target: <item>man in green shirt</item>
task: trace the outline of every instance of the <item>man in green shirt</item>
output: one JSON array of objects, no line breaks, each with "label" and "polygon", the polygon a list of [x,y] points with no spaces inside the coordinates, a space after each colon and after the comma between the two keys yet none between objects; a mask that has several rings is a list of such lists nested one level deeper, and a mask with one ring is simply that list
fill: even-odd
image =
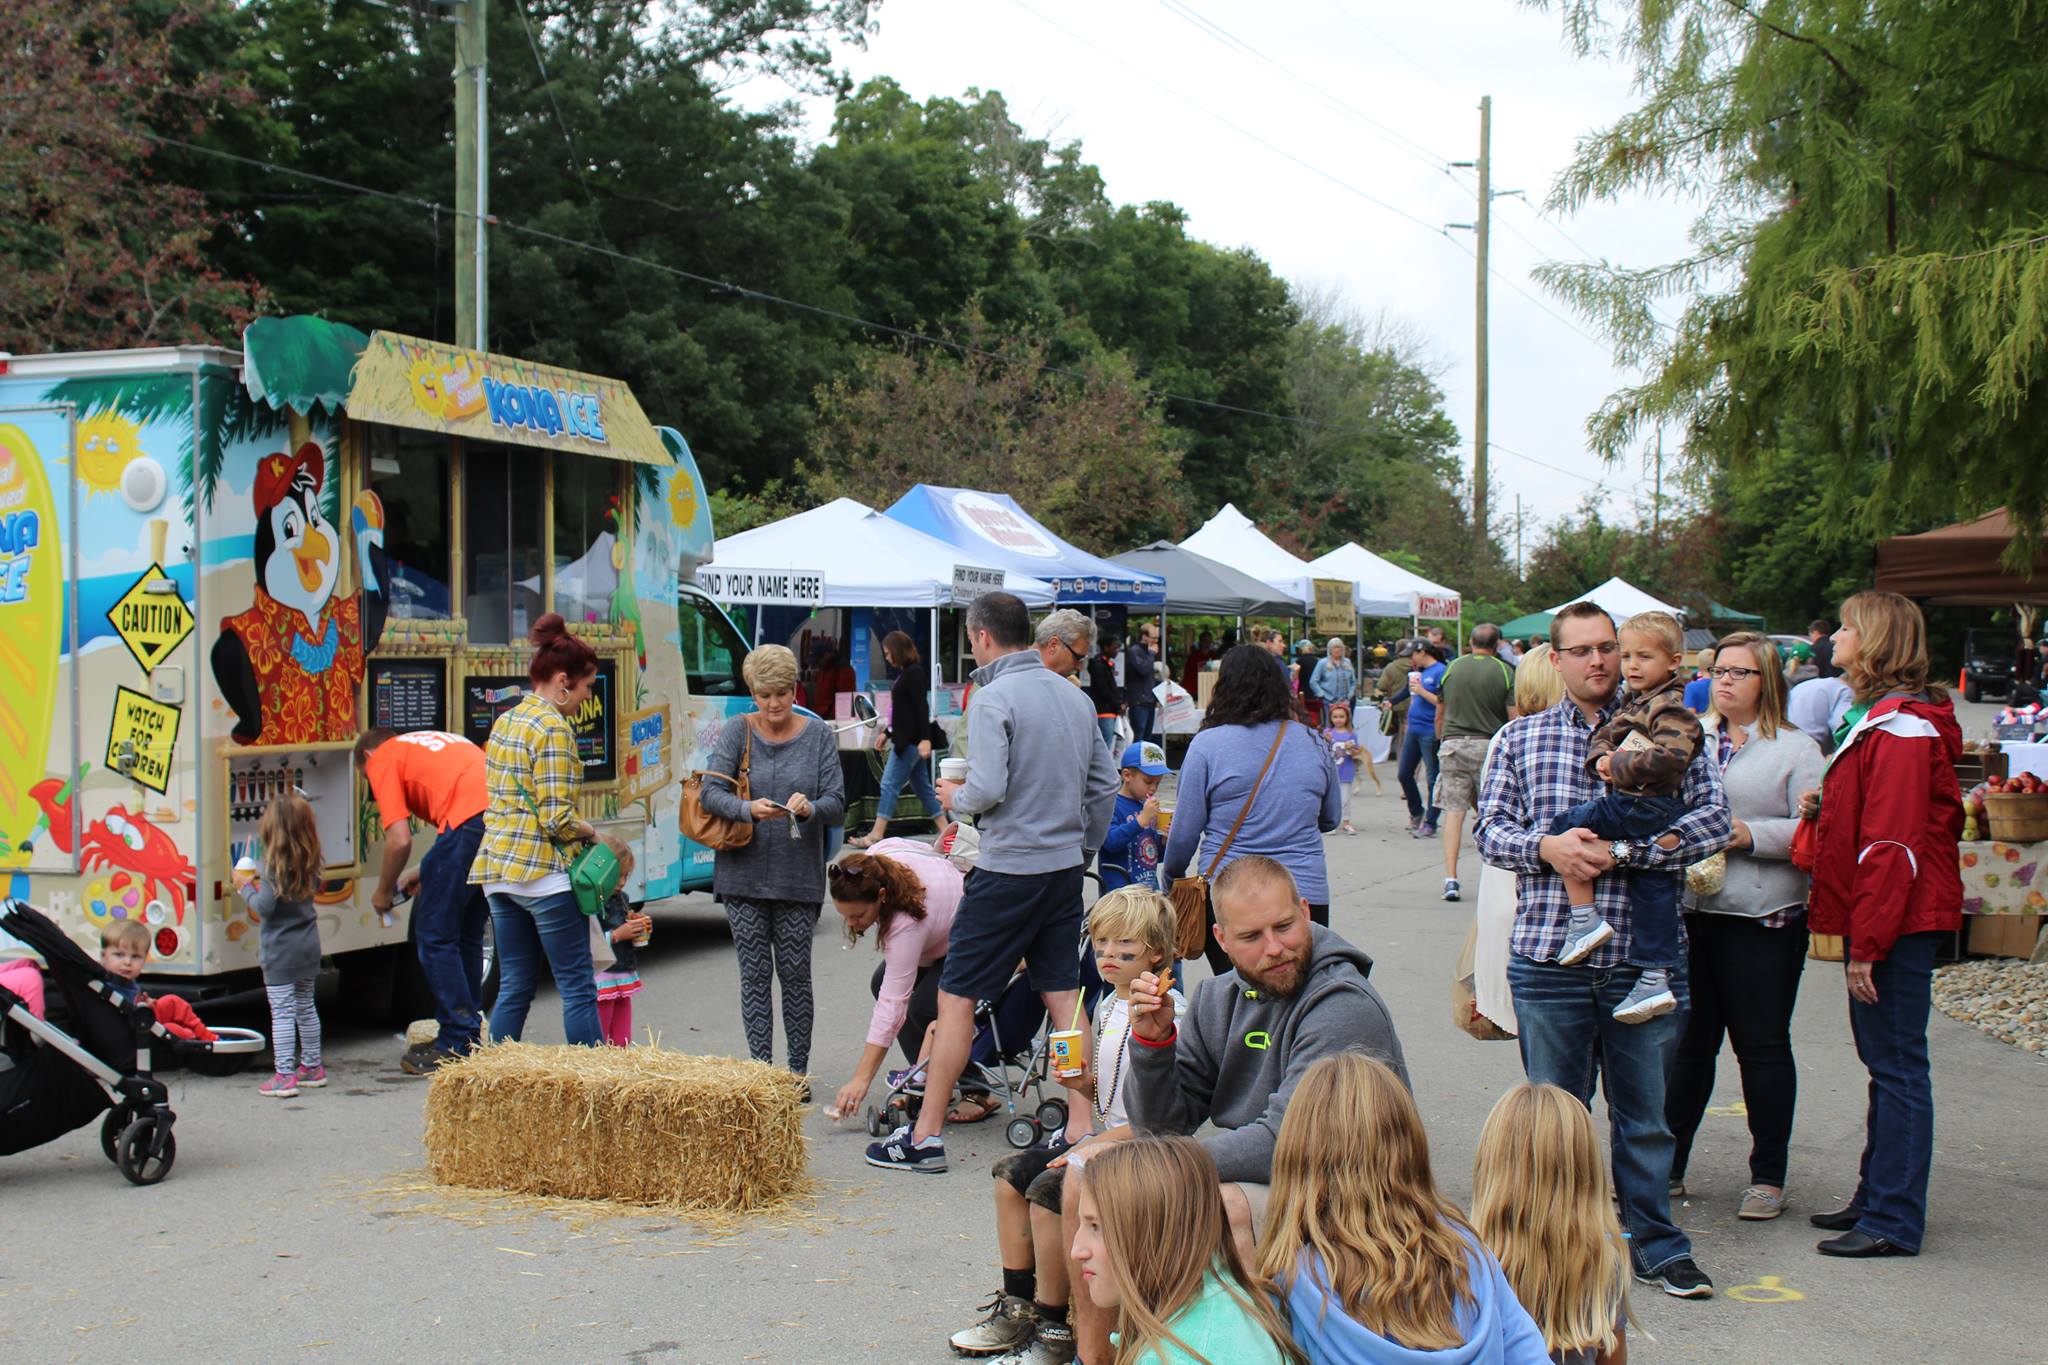
[{"label": "man in green shirt", "polygon": [[1441,738],[1437,800],[1445,818],[1440,825],[1446,873],[1443,900],[1461,900],[1458,867],[1461,835],[1466,813],[1476,807],[1482,769],[1491,737],[1513,717],[1513,669],[1499,657],[1500,631],[1496,625],[1482,624],[1472,632],[1471,651],[1455,660],[1441,679],[1438,725]]}]

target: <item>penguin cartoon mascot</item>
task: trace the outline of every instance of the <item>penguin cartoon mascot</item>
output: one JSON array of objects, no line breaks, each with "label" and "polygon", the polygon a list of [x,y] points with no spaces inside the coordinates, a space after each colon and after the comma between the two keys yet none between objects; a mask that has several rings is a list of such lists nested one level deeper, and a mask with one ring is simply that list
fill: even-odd
[{"label": "penguin cartoon mascot", "polygon": [[212,669],[223,696],[238,717],[232,736],[238,744],[276,746],[351,739],[357,734],[357,695],[366,673],[366,656],[380,638],[387,608],[380,571],[384,518],[381,501],[368,490],[358,495],[351,513],[362,589],[345,599],[334,596],[341,569],[341,539],[320,508],[326,461],[320,445],[308,442],[291,455],[276,453],[261,460],[254,486],[256,584],[250,609],[225,619],[211,653]]}]

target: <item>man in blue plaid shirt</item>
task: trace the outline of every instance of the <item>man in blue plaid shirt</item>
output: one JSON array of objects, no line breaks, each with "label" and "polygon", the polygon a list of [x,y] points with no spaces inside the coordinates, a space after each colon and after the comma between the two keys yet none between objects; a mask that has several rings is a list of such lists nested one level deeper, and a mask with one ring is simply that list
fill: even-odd
[{"label": "man in blue plaid shirt", "polygon": [[[1613,1172],[1637,1278],[1679,1298],[1710,1298],[1714,1286],[1693,1261],[1688,1238],[1671,1222],[1668,1187],[1674,1143],[1665,1118],[1665,1074],[1682,1032],[1687,996],[1682,969],[1671,974],[1681,1009],[1642,1023],[1619,1023],[1612,1012],[1633,988],[1642,970],[1629,962],[1632,939],[1625,874],[1627,866],[1671,870],[1697,862],[1728,845],[1731,822],[1717,766],[1708,751],[1696,757],[1679,788],[1688,810],[1663,836],[1646,843],[1610,842],[1583,828],[1547,835],[1554,817],[1605,792],[1604,784],[1585,767],[1589,740],[1618,707],[1618,633],[1604,609],[1583,601],[1560,610],[1550,636],[1567,695],[1557,706],[1512,721],[1501,731],[1482,783],[1475,837],[1485,863],[1518,873],[1517,908],[1508,970],[1525,1070],[1531,1082],[1559,1085],[1590,1105],[1596,1074],[1603,1075],[1613,1131]],[[1596,907],[1616,933],[1577,965],[1559,966],[1570,914],[1563,874],[1594,882]]]}]

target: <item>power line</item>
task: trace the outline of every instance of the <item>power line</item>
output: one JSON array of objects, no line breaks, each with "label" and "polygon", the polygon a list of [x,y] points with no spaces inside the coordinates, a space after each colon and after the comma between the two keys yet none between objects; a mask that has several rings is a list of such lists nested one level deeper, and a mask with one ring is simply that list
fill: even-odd
[{"label": "power line", "polygon": [[1200,13],[1184,0],[1159,0],[1160,4],[1185,22],[1226,47],[1259,61],[1308,91],[1327,107],[1374,132],[1395,148],[1433,170],[1448,173],[1448,159],[1311,82],[1277,60]]},{"label": "power line", "polygon": [[1604,479],[1597,479],[1529,455],[1490,439],[1489,448],[1509,455],[1541,468],[1590,484],[1597,489],[1611,493]]},{"label": "power line", "polygon": [[1012,4],[1153,86],[1258,145],[1342,189],[1435,235],[1446,235],[1442,226],[1411,213],[1307,161],[1284,148],[1224,117],[1208,105],[1165,84],[1119,56],[1021,0],[1011,0]]},{"label": "power line", "polygon": [[1330,8],[1428,78],[1450,93],[1463,96],[1462,92],[1392,42],[1381,33],[1334,0],[1324,0]]},{"label": "power line", "polygon": [[[1487,272],[1490,277],[1501,281],[1539,310],[1582,339],[1604,351],[1610,350],[1607,343],[1602,341],[1547,305],[1541,298],[1526,288],[1512,276],[1489,263]],[[1451,243],[1470,257],[1474,255],[1473,249],[1461,241],[1447,236]]]}]

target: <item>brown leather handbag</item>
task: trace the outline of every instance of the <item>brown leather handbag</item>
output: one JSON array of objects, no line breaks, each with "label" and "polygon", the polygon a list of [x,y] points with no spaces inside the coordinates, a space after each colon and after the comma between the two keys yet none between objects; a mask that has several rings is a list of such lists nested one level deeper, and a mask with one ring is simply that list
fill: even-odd
[{"label": "brown leather handbag", "polygon": [[1235,821],[1210,862],[1207,872],[1179,877],[1170,884],[1169,897],[1175,909],[1177,953],[1183,959],[1203,955],[1209,938],[1208,923],[1209,886],[1240,829],[1287,734],[1289,723],[1283,720],[1272,746]]},{"label": "brown leather handbag", "polygon": [[732,785],[735,795],[743,805],[750,801],[750,773],[752,721],[742,716],[746,731],[741,762],[736,776],[709,770],[694,770],[683,782],[678,826],[684,836],[715,852],[739,848],[750,843],[754,832],[753,823],[715,815],[706,808],[702,800],[703,784],[707,779]]}]

